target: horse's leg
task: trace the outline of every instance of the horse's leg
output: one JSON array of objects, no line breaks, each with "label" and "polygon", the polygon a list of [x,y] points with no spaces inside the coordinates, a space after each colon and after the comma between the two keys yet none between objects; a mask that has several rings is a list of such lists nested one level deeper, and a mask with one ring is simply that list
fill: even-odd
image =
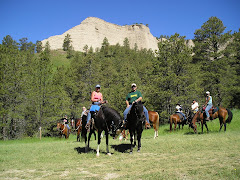
[{"label": "horse's leg", "polygon": [[136,131],[134,131],[134,137],[133,135],[134,141],[134,146],[133,147],[137,146],[136,145],[137,137]]},{"label": "horse's leg", "polygon": [[133,134],[132,130],[128,130],[130,131],[130,137],[131,147],[130,154],[132,154],[133,150]]},{"label": "horse's leg", "polygon": [[174,132],[176,130],[177,124],[178,123],[174,122]]},{"label": "horse's leg", "polygon": [[207,123],[206,122],[204,123],[207,130],[207,134],[209,130],[208,129]]},{"label": "horse's leg", "polygon": [[220,116],[219,118],[220,126],[219,133],[221,131],[223,124],[223,120]]},{"label": "horse's leg", "polygon": [[88,137],[87,145],[85,140],[85,146],[86,144],[85,148],[85,152],[87,152],[90,146],[88,145],[90,145],[90,141],[92,133],[93,133],[91,129],[88,136]]},{"label": "horse's leg", "polygon": [[107,155],[111,156],[111,153],[109,151],[109,143],[108,145],[109,141],[109,137],[108,134],[110,133],[105,131],[106,137],[106,147]]},{"label": "horse's leg", "polygon": [[80,129],[78,129],[77,134],[77,141],[81,142],[80,141]]},{"label": "horse's leg", "polygon": [[202,132],[203,135],[203,125],[206,124],[206,122],[205,124],[202,120],[201,122],[201,126]]},{"label": "horse's leg", "polygon": [[141,129],[140,129],[137,134],[138,144],[138,148],[137,152],[140,152],[141,146],[141,137],[142,133]]},{"label": "horse's leg", "polygon": [[96,156],[99,156],[99,151],[101,140],[101,135],[102,131],[98,131],[98,141],[97,152]]}]

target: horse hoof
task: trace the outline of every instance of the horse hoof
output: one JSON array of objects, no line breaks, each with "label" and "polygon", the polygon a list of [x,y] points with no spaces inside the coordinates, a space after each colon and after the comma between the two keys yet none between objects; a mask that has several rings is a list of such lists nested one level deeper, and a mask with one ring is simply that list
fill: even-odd
[{"label": "horse hoof", "polygon": [[137,150],[138,154],[140,151],[141,150]]},{"label": "horse hoof", "polygon": [[131,150],[129,154],[133,154],[133,152]]},{"label": "horse hoof", "polygon": [[111,156],[111,153],[107,153],[108,156]]},{"label": "horse hoof", "polygon": [[95,155],[98,157],[101,155],[98,153]]}]

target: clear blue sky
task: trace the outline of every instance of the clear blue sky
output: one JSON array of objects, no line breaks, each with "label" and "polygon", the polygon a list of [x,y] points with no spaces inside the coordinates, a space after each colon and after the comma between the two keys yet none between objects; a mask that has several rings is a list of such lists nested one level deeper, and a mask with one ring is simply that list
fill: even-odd
[{"label": "clear blue sky", "polygon": [[239,31],[240,25],[240,0],[0,0],[0,42],[1,44],[4,36],[9,35],[15,40],[18,41],[23,37],[27,37],[29,42],[31,41],[34,43],[38,40],[42,40],[55,35],[59,35],[79,24],[88,17],[98,17],[108,22],[120,25],[139,23],[148,24],[151,32],[155,37],[159,37],[161,35],[171,35],[178,33],[182,36],[186,36],[186,39],[193,39],[195,30],[200,28],[211,16],[215,16],[222,20],[226,30]]}]

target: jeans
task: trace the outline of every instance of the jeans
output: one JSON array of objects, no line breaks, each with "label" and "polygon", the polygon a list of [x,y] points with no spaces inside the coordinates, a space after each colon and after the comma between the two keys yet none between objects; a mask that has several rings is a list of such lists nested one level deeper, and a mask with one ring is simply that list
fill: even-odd
[{"label": "jeans", "polygon": [[[123,114],[124,116],[124,121],[126,121],[127,117],[127,115],[132,106],[133,105],[128,105],[130,106],[126,108]],[[149,118],[148,111],[144,105],[143,107],[143,111],[145,115],[147,121],[150,125]]]},{"label": "jeans", "polygon": [[212,104],[209,105],[208,104],[205,110],[205,111],[207,118],[210,117],[209,112],[208,111],[212,108]]},{"label": "jeans", "polygon": [[68,124],[66,124],[66,126],[68,129],[69,131],[70,129],[70,128]]}]

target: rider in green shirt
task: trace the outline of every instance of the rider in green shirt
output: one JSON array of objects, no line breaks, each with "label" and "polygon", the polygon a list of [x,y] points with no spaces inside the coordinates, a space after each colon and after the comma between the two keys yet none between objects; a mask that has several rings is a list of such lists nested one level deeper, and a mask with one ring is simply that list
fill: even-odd
[{"label": "rider in green shirt", "polygon": [[[142,100],[142,96],[141,92],[137,90],[137,87],[135,83],[134,83],[130,86],[132,87],[132,91],[126,96],[126,103],[127,107],[124,112],[123,114],[124,116],[124,121],[125,125],[127,121],[127,115],[132,106],[132,103],[137,101],[141,101]],[[148,124],[148,126],[150,126],[149,119],[148,111],[145,106],[143,106],[143,110]]]}]

